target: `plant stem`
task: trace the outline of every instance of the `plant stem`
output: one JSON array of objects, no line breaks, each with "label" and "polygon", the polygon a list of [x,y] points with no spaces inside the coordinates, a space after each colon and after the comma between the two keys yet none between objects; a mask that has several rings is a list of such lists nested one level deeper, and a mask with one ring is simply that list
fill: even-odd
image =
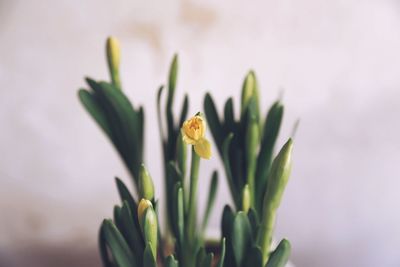
[{"label": "plant stem", "polygon": [[198,181],[199,169],[200,158],[194,150],[193,146],[192,149],[192,157],[191,161],[190,180],[189,202],[188,209],[187,217],[188,227],[187,236],[189,241],[193,241],[195,236],[196,222],[196,208],[197,202],[196,204],[197,196],[197,185]]}]

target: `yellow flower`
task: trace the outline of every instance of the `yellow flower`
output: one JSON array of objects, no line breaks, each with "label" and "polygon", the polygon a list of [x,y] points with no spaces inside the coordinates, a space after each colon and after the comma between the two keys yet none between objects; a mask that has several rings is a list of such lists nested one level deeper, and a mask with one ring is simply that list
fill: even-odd
[{"label": "yellow flower", "polygon": [[196,153],[201,157],[207,159],[211,158],[211,146],[208,140],[205,138],[206,124],[204,120],[201,115],[195,115],[195,116],[185,121],[182,126],[181,131],[183,140],[186,144],[193,145]]}]

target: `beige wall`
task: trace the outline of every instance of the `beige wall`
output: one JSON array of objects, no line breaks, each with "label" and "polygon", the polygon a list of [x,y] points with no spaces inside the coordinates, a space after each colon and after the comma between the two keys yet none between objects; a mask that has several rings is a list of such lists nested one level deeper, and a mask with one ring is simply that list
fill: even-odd
[{"label": "beige wall", "polygon": [[[79,87],[84,86],[83,75],[107,80],[103,42],[109,34],[117,36],[122,42],[122,73],[125,90],[134,101],[145,105],[147,121],[146,159],[157,185],[161,184],[160,153],[155,111],[156,88],[165,81],[169,62],[175,50],[180,54],[179,99],[185,91],[190,93],[192,114],[201,109],[203,94],[210,90],[219,104],[230,95],[238,97],[243,76],[250,67],[256,70],[262,90],[262,102],[264,109],[283,91],[286,113],[279,145],[287,138],[296,119],[302,118],[295,142],[294,169],[278,218],[277,238],[288,237],[293,243],[293,261],[299,266],[355,267],[400,266],[399,246],[400,240],[399,186],[400,86],[400,5],[396,0],[334,1],[305,0],[261,1],[24,1],[1,0],[0,8],[0,266],[61,266],[61,259],[69,266],[89,266],[89,260],[98,261],[95,243],[98,226],[102,218],[111,216],[112,206],[118,200],[112,176],[120,175],[128,182],[128,176],[108,141],[78,103],[76,92]],[[210,162],[202,162],[202,172],[200,202],[203,207],[211,169],[221,167],[215,156]],[[212,228],[219,228],[219,215],[229,195],[224,181],[218,199],[217,209],[211,221]],[[163,194],[158,186],[158,196]]]}]

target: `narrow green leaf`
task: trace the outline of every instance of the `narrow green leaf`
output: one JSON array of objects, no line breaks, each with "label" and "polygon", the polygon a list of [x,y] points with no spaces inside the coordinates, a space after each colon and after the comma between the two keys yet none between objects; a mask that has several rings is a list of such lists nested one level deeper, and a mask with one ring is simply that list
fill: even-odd
[{"label": "narrow green leaf", "polygon": [[291,246],[289,241],[283,238],[275,250],[271,254],[267,263],[266,267],[285,267],[287,262],[288,262],[291,251]]},{"label": "narrow green leaf", "polygon": [[222,144],[224,140],[225,136],[224,135],[224,130],[220,121],[214,102],[210,94],[208,93],[207,93],[204,100],[204,109],[207,121],[213,137],[219,152],[221,156],[222,154]]},{"label": "narrow green leaf", "polygon": [[[137,203],[133,197],[124,183],[117,177],[115,179],[121,202],[127,201],[131,211],[135,211],[137,210]],[[137,214],[135,217],[136,212],[134,214],[134,219],[137,220]]]},{"label": "narrow green leaf", "polygon": [[256,193],[258,202],[262,203],[267,183],[267,179],[271,164],[275,145],[279,132],[283,116],[284,108],[278,100],[271,107],[265,120],[262,139],[257,164],[257,169],[256,173],[257,181],[257,189]]},{"label": "narrow green leaf", "polygon": [[231,132],[235,132],[235,125],[236,123],[234,117],[233,98],[231,97],[226,101],[224,109],[224,120],[225,118],[224,126],[225,132],[229,133]]},{"label": "narrow green leaf", "polygon": [[128,245],[121,234],[117,228],[112,222],[111,220],[104,220],[102,224],[102,230],[104,234],[104,237],[114,259],[118,267],[133,267],[137,266],[133,254],[132,254]]},{"label": "narrow green leaf", "polygon": [[94,94],[84,89],[80,89],[78,93],[79,98],[81,102],[87,111],[97,123],[106,134],[111,138],[111,131],[106,117],[102,108],[99,104]]},{"label": "narrow green leaf", "polygon": [[222,149],[222,157],[223,163],[225,170],[231,194],[232,197],[236,207],[240,207],[240,202],[241,198],[238,194],[238,190],[233,180],[233,176],[232,174],[229,156],[229,151],[232,139],[233,139],[233,134],[229,134],[223,142]]},{"label": "narrow green leaf", "polygon": [[118,227],[120,231],[123,235],[128,244],[132,250],[135,256],[139,257],[138,262],[142,262],[141,256],[144,246],[144,242],[141,236],[140,232],[140,228],[137,223],[134,222],[132,213],[137,212],[130,210],[128,202],[125,200],[120,211],[120,224]]},{"label": "narrow green leaf", "polygon": [[159,129],[161,139],[163,142],[166,138],[164,131],[164,127],[162,123],[161,104],[161,98],[164,87],[162,86],[160,86],[157,93],[157,117]]},{"label": "narrow green leaf", "polygon": [[208,199],[205,212],[203,217],[202,228],[202,232],[204,232],[207,226],[210,214],[214,205],[216,193],[218,188],[218,175],[217,171],[214,171],[212,175],[211,183],[210,183]]},{"label": "narrow green leaf", "polygon": [[222,238],[221,243],[220,258],[216,266],[217,267],[222,267],[224,266],[226,251],[226,238]]},{"label": "narrow green leaf", "polygon": [[99,234],[99,247],[101,259],[102,259],[103,267],[115,267],[111,257],[110,256],[108,252],[107,245],[104,232],[104,228],[102,227],[100,227]]},{"label": "narrow green leaf", "polygon": [[182,107],[180,116],[179,123],[178,127],[180,128],[183,124],[186,119],[188,111],[189,103],[188,95],[186,94],[185,93],[184,101]]},{"label": "narrow green leaf", "polygon": [[251,225],[253,236],[254,239],[256,239],[260,223],[260,220],[256,210],[252,208],[250,208],[249,212],[247,214],[249,221]]},{"label": "narrow green leaf", "polygon": [[258,247],[254,246],[255,247],[250,248],[244,260],[244,262],[243,266],[262,267],[263,267],[263,260],[261,251]]},{"label": "narrow green leaf", "polygon": [[176,260],[175,259],[173,255],[169,255],[166,259],[165,262],[165,266],[168,267],[178,267],[179,265],[178,266],[178,261]]},{"label": "narrow green leaf", "polygon": [[146,245],[143,255],[143,267],[157,267],[156,258],[153,253],[154,249],[152,246],[153,246],[151,242],[148,242]]},{"label": "narrow green leaf", "polygon": [[233,222],[231,233],[233,249],[235,262],[236,262],[236,266],[242,266],[243,261],[245,257],[247,251],[252,243],[252,235],[250,223],[247,216],[244,212],[239,211],[236,215]]},{"label": "narrow green leaf", "polygon": [[168,85],[168,94],[167,105],[167,109],[171,109],[173,102],[176,85],[178,69],[178,56],[176,53],[174,56],[170,67]]}]

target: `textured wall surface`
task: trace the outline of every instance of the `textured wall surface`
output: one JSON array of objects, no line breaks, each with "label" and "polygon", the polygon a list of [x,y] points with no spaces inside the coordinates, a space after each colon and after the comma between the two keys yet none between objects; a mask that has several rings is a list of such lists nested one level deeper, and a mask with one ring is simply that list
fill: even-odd
[{"label": "textured wall surface", "polygon": [[[112,147],[78,102],[76,94],[78,88],[84,86],[83,75],[101,79],[108,79],[104,54],[104,40],[110,34],[120,38],[122,45],[122,81],[126,92],[136,103],[145,105],[147,121],[146,160],[157,185],[161,185],[161,158],[155,112],[156,87],[165,82],[169,63],[174,52],[180,52],[180,69],[177,94],[180,101],[185,91],[190,93],[192,114],[202,109],[203,94],[210,90],[220,106],[228,96],[236,96],[237,104],[243,76],[252,67],[259,77],[264,111],[282,92],[286,110],[279,146],[290,135],[295,119],[301,119],[295,142],[294,169],[278,217],[277,238],[288,237],[293,243],[293,259],[297,266],[318,267],[353,267],[400,266],[400,215],[399,211],[400,111],[400,3],[394,0],[354,0],[320,1],[316,0],[250,1],[100,1],[0,0],[0,266],[65,266],[94,266],[99,263],[95,244],[98,226],[102,218],[111,216],[112,206],[118,200],[113,178],[116,174],[128,182],[128,176]],[[211,170],[221,166],[217,157],[202,163],[200,205],[203,209]],[[215,230],[219,227],[219,214],[230,196],[224,180],[211,224]],[[158,196],[163,196],[159,186]]]}]

